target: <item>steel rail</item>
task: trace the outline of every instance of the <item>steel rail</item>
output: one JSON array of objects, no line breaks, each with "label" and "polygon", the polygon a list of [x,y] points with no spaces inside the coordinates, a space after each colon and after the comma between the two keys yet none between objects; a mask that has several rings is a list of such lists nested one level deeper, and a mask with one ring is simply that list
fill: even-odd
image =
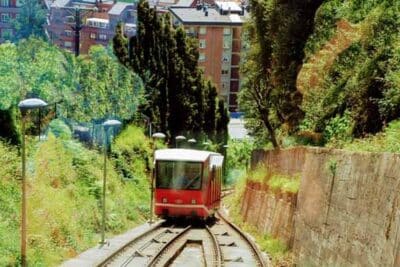
[{"label": "steel rail", "polygon": [[215,249],[216,263],[215,267],[221,267],[222,265],[223,260],[221,250],[221,248],[217,240],[216,236],[212,233],[210,228],[207,225],[205,226],[207,231],[211,237]]},{"label": "steel rail", "polygon": [[218,211],[217,210],[217,214],[220,219],[221,219],[232,228],[249,244],[261,267],[266,267],[268,266],[265,262],[264,258],[259,250],[255,244],[241,229],[231,222],[224,216]]},{"label": "steel rail", "polygon": [[98,267],[107,266],[108,263],[120,253],[125,249],[127,248],[139,240],[152,233],[156,231],[162,227],[162,224],[166,221],[162,220],[158,222],[152,227],[146,231],[137,236],[130,241],[125,244],[106,258],[96,266]]},{"label": "steel rail", "polygon": [[168,247],[173,243],[179,238],[181,237],[191,229],[191,225],[189,225],[176,235],[172,238],[166,243],[162,246],[160,250],[154,255],[148,264],[148,266],[155,266],[161,255],[163,254],[167,247]]}]

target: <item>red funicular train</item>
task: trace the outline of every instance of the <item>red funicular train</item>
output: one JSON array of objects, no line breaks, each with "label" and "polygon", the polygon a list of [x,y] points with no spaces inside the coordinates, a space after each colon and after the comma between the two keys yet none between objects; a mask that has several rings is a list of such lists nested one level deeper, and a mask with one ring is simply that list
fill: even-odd
[{"label": "red funicular train", "polygon": [[223,156],[218,153],[206,151],[186,149],[164,149],[155,151],[155,160],[156,168],[155,175],[156,179],[155,198],[155,214],[163,218],[176,217],[193,217],[205,219],[208,217],[212,217],[220,205],[221,194],[222,172]]}]

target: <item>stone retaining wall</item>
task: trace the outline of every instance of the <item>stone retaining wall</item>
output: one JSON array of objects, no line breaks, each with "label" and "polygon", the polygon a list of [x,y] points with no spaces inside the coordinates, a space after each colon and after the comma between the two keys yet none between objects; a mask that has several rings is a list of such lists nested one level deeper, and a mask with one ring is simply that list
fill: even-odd
[{"label": "stone retaining wall", "polygon": [[297,196],[281,194],[275,195],[266,188],[256,184],[248,183],[241,209],[244,219],[261,230],[285,241],[298,257],[298,266],[400,266],[400,155],[387,153],[360,153],[320,148],[300,148],[276,151],[255,151],[253,154],[252,167],[258,162],[264,162],[268,169],[279,173],[291,175],[301,172],[301,185]]}]

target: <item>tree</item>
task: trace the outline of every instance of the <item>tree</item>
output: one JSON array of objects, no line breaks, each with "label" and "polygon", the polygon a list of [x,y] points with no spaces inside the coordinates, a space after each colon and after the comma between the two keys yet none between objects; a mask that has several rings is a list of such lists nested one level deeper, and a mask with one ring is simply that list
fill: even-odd
[{"label": "tree", "polygon": [[44,30],[44,26],[46,22],[47,16],[46,10],[43,7],[39,0],[21,0],[21,6],[19,16],[13,21],[13,25],[16,33],[13,39],[15,41],[32,36],[46,38]]},{"label": "tree", "polygon": [[246,39],[250,47],[245,55],[241,70],[245,77],[239,97],[239,104],[248,119],[247,126],[252,134],[262,136],[267,132],[267,136],[275,148],[279,148],[279,143],[276,137],[275,131],[281,124],[286,124],[289,130],[294,130],[304,115],[300,107],[302,97],[296,88],[296,77],[304,55],[303,51],[306,40],[312,31],[314,14],[323,0],[311,1],[297,1],[269,0],[265,1],[257,0],[251,0],[252,11],[250,22],[246,29]]},{"label": "tree", "polygon": [[142,0],[138,5],[138,18],[137,35],[128,40],[124,35],[121,26],[117,27],[117,32],[113,42],[114,52],[122,64],[130,68],[141,77],[144,85],[147,105],[141,107],[142,112],[149,117],[157,129],[162,131],[171,137],[181,134],[202,136],[203,133],[215,138],[217,110],[216,102],[217,96],[215,85],[205,82],[203,75],[197,65],[198,53],[197,41],[187,37],[183,27],[174,28],[171,24],[171,19],[168,14],[160,16],[154,10],[150,8],[147,2]]}]

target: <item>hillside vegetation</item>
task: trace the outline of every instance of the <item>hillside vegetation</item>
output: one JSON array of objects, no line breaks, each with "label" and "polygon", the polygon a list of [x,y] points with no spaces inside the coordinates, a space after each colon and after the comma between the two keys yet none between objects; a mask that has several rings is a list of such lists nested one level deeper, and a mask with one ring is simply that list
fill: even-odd
[{"label": "hillside vegetation", "polygon": [[322,133],[325,142],[362,137],[369,133],[378,133],[389,122],[400,117],[400,2],[393,0],[368,0],[360,1],[356,0],[346,1],[331,0],[323,3],[316,14],[314,33],[308,39],[305,50],[306,58],[301,72],[298,77],[298,87],[304,93],[302,107],[305,112],[305,118],[301,125],[301,130],[309,130]]},{"label": "hillside vegetation", "polygon": [[343,142],[350,142],[354,139],[381,132],[390,122],[400,117],[400,2],[395,0],[358,0],[296,1],[270,0],[264,1],[252,0],[252,12],[244,37],[251,46],[245,51],[241,71],[245,75],[239,101],[247,119],[247,127],[256,140],[257,146],[265,146],[267,140],[275,147],[299,144],[327,145],[341,147]]},{"label": "hillside vegetation", "polygon": [[[62,133],[57,132],[58,138],[51,132],[47,140],[38,143],[33,140],[29,140],[30,145],[27,165],[28,197],[28,257],[30,266],[54,266],[88,248],[96,245],[100,241],[101,211],[101,196],[103,173],[103,162],[102,153],[95,150],[89,150],[77,142],[69,138],[68,131]],[[107,236],[122,232],[144,221],[148,214],[149,186],[146,167],[148,163],[141,158],[150,159],[151,153],[150,143],[139,128],[129,126],[116,140],[113,150],[115,155],[108,161],[107,188]],[[2,266],[13,266],[18,265],[19,260],[20,193],[21,161],[15,148],[4,143],[0,142],[0,189],[0,261]]]}]

